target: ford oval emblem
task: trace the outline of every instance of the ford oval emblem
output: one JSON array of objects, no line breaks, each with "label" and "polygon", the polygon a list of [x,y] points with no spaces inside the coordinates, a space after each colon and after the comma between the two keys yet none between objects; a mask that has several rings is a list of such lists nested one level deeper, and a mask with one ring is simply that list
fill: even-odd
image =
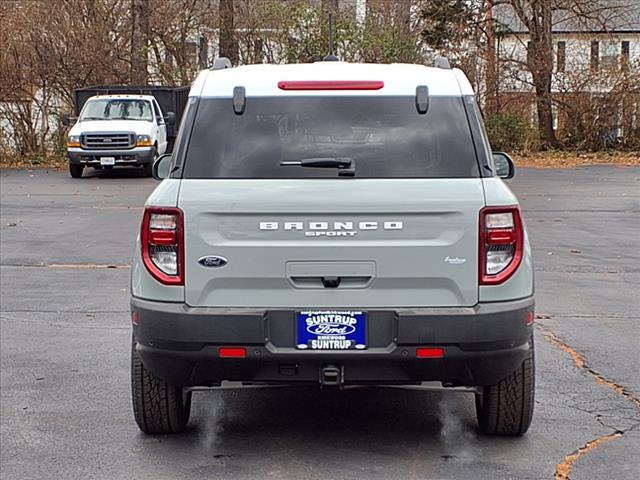
[{"label": "ford oval emblem", "polygon": [[211,255],[202,257],[198,261],[198,263],[203,266],[209,268],[217,268],[225,266],[228,262],[226,258],[220,256]]},{"label": "ford oval emblem", "polygon": [[310,333],[316,335],[348,335],[353,333],[356,331],[356,327],[353,325],[343,324],[335,322],[324,322],[316,324],[307,326],[306,330]]}]

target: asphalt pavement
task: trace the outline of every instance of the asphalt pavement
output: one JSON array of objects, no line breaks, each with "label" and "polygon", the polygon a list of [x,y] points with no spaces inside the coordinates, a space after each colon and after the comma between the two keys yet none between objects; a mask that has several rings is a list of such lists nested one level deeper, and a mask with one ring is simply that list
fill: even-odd
[{"label": "asphalt pavement", "polygon": [[534,420],[529,433],[520,438],[489,438],[476,432],[472,395],[462,393],[363,388],[335,391],[312,388],[233,390],[195,393],[191,426],[186,433],[170,436],[146,436],[139,432],[132,417],[129,380],[130,323],[128,310],[130,265],[142,204],[157,183],[128,169],[72,180],[66,172],[39,170],[0,170],[0,401],[0,478],[5,479],[202,479],[206,478],[339,479],[564,479],[635,479],[640,468],[640,168],[585,167],[571,170],[521,169],[511,185],[520,198],[533,247],[537,288],[536,350],[537,384]]}]

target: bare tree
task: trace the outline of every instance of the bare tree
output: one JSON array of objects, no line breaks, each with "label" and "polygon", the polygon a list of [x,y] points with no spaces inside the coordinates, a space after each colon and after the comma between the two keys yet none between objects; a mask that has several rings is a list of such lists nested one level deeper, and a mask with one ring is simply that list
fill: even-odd
[{"label": "bare tree", "polygon": [[554,102],[551,92],[553,73],[553,52],[552,40],[554,24],[561,22],[572,26],[577,30],[601,32],[606,32],[614,25],[625,21],[625,17],[632,17],[639,13],[637,0],[494,0],[494,5],[509,5],[528,32],[527,55],[525,66],[531,76],[531,82],[535,92],[540,141],[543,148],[559,148],[560,144],[553,129],[553,119],[552,106]]},{"label": "bare tree", "polygon": [[549,148],[556,148],[560,147],[553,128],[553,120],[551,88],[553,65],[552,30],[552,0],[509,0],[519,19],[527,27],[529,34],[529,41],[527,49],[527,66],[532,78],[536,96],[536,105],[538,117],[540,139],[543,146]]},{"label": "bare tree", "polygon": [[220,48],[220,55],[229,58],[232,64],[238,64],[238,48],[234,25],[234,0],[219,0],[219,13],[220,27],[219,25],[220,38],[219,42]]},{"label": "bare tree", "polygon": [[[172,85],[185,85],[190,83],[199,69],[207,66],[209,55],[209,39],[215,36],[218,25],[217,9],[211,7],[209,3],[202,0],[153,0],[151,4],[150,29],[150,48],[152,63],[154,69],[152,78],[154,82]],[[181,13],[175,16],[176,11]]]},{"label": "bare tree", "polygon": [[139,85],[146,85],[148,81],[148,51],[149,29],[149,16],[150,12],[149,5],[149,0],[132,0],[131,10],[132,14],[131,45],[131,83]]},{"label": "bare tree", "polygon": [[495,31],[493,16],[493,0],[487,0],[484,6],[484,16],[486,23],[486,27],[484,31],[486,35],[485,62],[486,66],[485,75],[485,87],[486,91],[485,104],[485,114],[494,115],[498,112],[498,78]]}]

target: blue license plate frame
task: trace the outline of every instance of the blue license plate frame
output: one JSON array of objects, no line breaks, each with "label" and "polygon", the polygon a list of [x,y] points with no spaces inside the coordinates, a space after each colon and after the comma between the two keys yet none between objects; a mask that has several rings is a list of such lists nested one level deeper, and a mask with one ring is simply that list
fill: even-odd
[{"label": "blue license plate frame", "polygon": [[348,350],[365,350],[367,346],[367,313],[363,311],[349,310],[306,310],[296,312],[296,348],[302,350],[329,350],[333,351]]}]

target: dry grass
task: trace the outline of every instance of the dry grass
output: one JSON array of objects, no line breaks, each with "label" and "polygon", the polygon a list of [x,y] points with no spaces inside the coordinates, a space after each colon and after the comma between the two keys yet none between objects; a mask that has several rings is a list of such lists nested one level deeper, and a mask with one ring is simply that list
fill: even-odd
[{"label": "dry grass", "polygon": [[18,168],[33,169],[37,168],[56,169],[63,169],[67,167],[67,161],[66,157],[58,157],[60,156],[43,158],[38,156],[31,158],[0,156],[0,168]]}]

